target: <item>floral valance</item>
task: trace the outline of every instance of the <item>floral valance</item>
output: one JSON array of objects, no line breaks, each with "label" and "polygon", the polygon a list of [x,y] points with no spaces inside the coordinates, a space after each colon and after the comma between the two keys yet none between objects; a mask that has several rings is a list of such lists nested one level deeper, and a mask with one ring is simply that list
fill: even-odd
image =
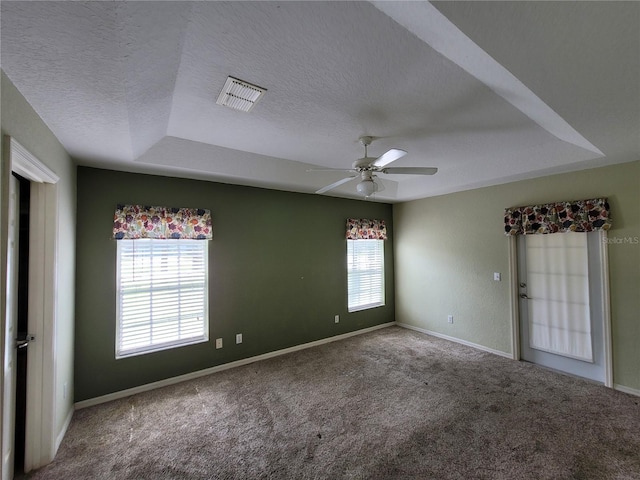
[{"label": "floral valance", "polygon": [[577,232],[589,232],[599,230],[608,230],[611,226],[609,205],[606,198],[597,198],[597,199],[550,203],[549,204],[519,207],[505,209],[505,235],[532,234],[545,234],[570,231]]},{"label": "floral valance", "polygon": [[153,206],[127,205],[117,205],[114,217],[113,235],[116,240],[125,239],[139,239],[143,238],[158,239],[193,239],[212,240],[212,224],[210,211],[203,209],[179,208],[172,208]]},{"label": "floral valance", "polygon": [[349,218],[351,219],[347,219],[347,225],[346,238],[350,240],[368,239],[385,240],[387,239],[387,232],[385,222],[384,220],[356,219]]}]

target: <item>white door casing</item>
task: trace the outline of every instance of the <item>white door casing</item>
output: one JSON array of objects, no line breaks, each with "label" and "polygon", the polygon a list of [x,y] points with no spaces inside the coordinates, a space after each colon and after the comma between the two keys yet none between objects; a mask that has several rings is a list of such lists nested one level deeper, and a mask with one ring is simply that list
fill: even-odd
[{"label": "white door casing", "polygon": [[31,182],[29,283],[28,288],[29,307],[28,324],[29,332],[35,335],[36,340],[29,345],[27,365],[27,412],[26,419],[25,472],[49,463],[55,455],[56,441],[55,408],[56,404],[55,375],[56,371],[55,338],[56,313],[55,294],[57,282],[56,265],[58,212],[57,189],[58,176],[10,136],[4,136],[4,143],[3,167],[3,189],[9,185],[4,176],[14,171]]},{"label": "white door casing", "polygon": [[[546,349],[539,341],[529,339],[531,331],[527,316],[532,313],[532,304],[536,305],[536,295],[541,295],[541,291],[535,292],[529,288],[540,290],[539,285],[529,285],[526,268],[527,254],[525,247],[526,237],[532,238],[533,236],[510,237],[511,309],[513,358],[526,360],[604,383],[607,387],[613,387],[613,380],[611,350],[611,334],[609,302],[608,267],[606,232],[598,231],[583,235],[578,244],[586,238],[588,246],[588,265],[570,267],[575,269],[587,271],[589,280],[587,295],[590,299],[587,307],[593,341],[586,346],[587,338],[583,335],[583,345],[573,352],[566,351],[564,355],[551,353],[554,349],[548,344]],[[585,284],[579,281],[572,287],[564,287],[580,290],[585,289]],[[536,243],[540,243],[541,237],[553,238],[548,235],[536,235]],[[589,327],[583,323],[578,329],[588,331]],[[578,292],[578,298],[584,298],[583,292]],[[593,355],[589,361],[591,347],[593,347]],[[577,255],[573,261],[580,262]],[[570,356],[584,358],[576,360]]]},{"label": "white door casing", "polygon": [[18,261],[19,203],[18,199],[19,191],[19,181],[12,175],[9,180],[10,185],[9,190],[7,254],[6,300],[3,372],[2,442],[2,480],[12,480],[14,472],[14,454],[15,450],[14,439],[15,430],[16,370],[17,352],[15,346],[17,331],[17,315]]}]

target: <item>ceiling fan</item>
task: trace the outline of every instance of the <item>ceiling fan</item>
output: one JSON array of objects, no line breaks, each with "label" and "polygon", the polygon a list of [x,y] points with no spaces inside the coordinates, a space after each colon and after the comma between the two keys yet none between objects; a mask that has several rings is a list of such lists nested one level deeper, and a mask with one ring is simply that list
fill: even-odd
[{"label": "ceiling fan", "polygon": [[432,175],[436,173],[439,169],[432,167],[387,167],[387,165],[407,154],[406,151],[398,149],[391,149],[377,158],[367,156],[367,148],[372,142],[374,138],[370,136],[361,136],[358,141],[364,146],[365,152],[364,157],[353,162],[351,169],[322,169],[322,171],[338,171],[352,173],[349,177],[345,178],[319,189],[315,193],[320,194],[324,193],[350,181],[359,178],[360,182],[356,185],[356,191],[366,198],[377,192],[382,191],[385,187],[380,183],[376,183],[377,174],[399,174]]}]

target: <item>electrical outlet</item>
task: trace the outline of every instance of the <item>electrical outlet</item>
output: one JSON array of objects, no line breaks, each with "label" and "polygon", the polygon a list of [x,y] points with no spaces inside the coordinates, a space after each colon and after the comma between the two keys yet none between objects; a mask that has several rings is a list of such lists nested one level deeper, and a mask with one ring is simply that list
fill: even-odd
[{"label": "electrical outlet", "polygon": [[449,324],[453,324],[453,315],[448,315],[447,320]]},{"label": "electrical outlet", "polygon": [[238,334],[236,334],[236,344],[241,344],[242,342],[242,334],[240,333]]},{"label": "electrical outlet", "polygon": [[501,281],[501,274],[498,272],[494,272],[494,281]]},{"label": "electrical outlet", "polygon": [[64,382],[63,387],[63,399],[67,399],[68,393],[68,383],[66,382]]},{"label": "electrical outlet", "polygon": [[221,349],[223,346],[223,339],[221,338],[217,338],[215,342],[215,348],[217,349]]},{"label": "electrical outlet", "polygon": [[335,315],[334,320],[336,324],[339,323],[340,319],[339,320],[339,315]]}]

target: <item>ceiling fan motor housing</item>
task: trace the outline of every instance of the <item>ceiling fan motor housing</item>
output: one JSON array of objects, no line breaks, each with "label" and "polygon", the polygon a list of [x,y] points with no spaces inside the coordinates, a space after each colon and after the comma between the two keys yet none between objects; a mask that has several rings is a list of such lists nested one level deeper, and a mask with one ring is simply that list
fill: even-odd
[{"label": "ceiling fan motor housing", "polygon": [[363,157],[353,162],[352,166],[355,170],[359,171],[368,170],[375,170],[375,167],[373,167],[372,163],[377,159],[373,157]]}]

